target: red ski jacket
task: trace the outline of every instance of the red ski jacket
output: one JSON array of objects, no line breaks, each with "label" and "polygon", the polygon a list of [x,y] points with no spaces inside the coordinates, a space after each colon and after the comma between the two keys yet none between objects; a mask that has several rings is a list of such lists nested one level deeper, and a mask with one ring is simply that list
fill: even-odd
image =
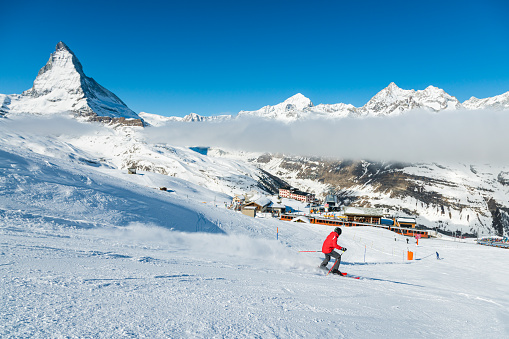
[{"label": "red ski jacket", "polygon": [[335,232],[331,232],[327,237],[324,242],[322,248],[322,252],[326,254],[330,253],[335,249],[341,250],[343,248],[337,244],[338,234]]}]

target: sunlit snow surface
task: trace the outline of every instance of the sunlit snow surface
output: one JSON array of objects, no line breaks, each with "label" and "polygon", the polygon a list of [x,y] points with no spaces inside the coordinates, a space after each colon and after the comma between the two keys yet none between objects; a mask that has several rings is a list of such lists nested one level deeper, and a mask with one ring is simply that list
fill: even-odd
[{"label": "sunlit snow surface", "polygon": [[[500,338],[509,336],[509,251],[446,239],[420,239],[418,247],[412,238],[407,245],[406,238],[384,230],[365,228],[345,228],[338,242],[349,249],[343,256],[340,269],[362,278],[358,280],[329,275],[317,268],[323,258],[322,254],[298,251],[319,251],[323,241],[332,228],[247,217],[224,208],[224,195],[179,178],[141,171],[136,175],[128,175],[117,162],[121,156],[101,161],[89,156],[85,141],[72,143],[59,137],[47,138],[26,132],[3,128],[0,137],[0,337],[46,338],[50,337],[239,338],[316,338],[325,336],[333,338],[480,338]],[[192,169],[193,162],[183,162],[190,179],[201,173]],[[414,251],[417,260],[405,261],[406,250]],[[234,163],[224,162],[225,166],[233,171]],[[155,188],[165,185],[170,191],[161,191]]]}]

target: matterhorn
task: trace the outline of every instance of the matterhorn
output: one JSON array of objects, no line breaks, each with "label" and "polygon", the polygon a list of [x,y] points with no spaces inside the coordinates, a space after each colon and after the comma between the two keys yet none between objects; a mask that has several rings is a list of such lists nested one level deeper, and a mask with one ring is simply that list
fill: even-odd
[{"label": "matterhorn", "polygon": [[0,95],[0,109],[2,113],[7,115],[24,114],[36,114],[40,115],[59,114],[68,114],[94,121],[113,122],[134,125],[143,125],[142,119],[114,94],[99,84],[92,78],[86,76],[81,64],[76,56],[65,43],[59,41],[45,66],[40,69],[32,87],[21,94],[5,95]]}]

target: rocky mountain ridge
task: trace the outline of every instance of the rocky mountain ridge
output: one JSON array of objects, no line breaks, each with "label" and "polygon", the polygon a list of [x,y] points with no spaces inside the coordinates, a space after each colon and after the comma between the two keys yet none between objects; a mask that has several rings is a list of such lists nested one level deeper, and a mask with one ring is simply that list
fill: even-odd
[{"label": "rocky mountain ridge", "polygon": [[143,112],[140,112],[139,115],[145,122],[152,126],[160,126],[165,124],[169,122],[219,122],[233,119],[231,115],[205,116],[198,115],[197,113],[191,113],[183,117],[167,117],[155,114]]},{"label": "rocky mountain ridge", "polygon": [[358,107],[343,103],[314,105],[310,99],[299,93],[275,105],[267,105],[257,110],[251,111],[242,110],[235,116],[230,115],[210,116],[202,116],[194,112],[184,117],[168,117],[147,113],[139,113],[158,125],[173,121],[186,122],[221,121],[232,119],[259,118],[289,123],[297,121],[316,119],[330,119],[376,117],[400,115],[410,111],[419,109],[434,112],[458,110],[481,110],[485,109],[498,110],[509,110],[509,92],[493,97],[483,99],[471,98],[462,103],[456,98],[438,87],[430,86],[423,90],[409,90],[401,89],[393,81],[369,100],[365,105]]},{"label": "rocky mountain ridge", "polygon": [[461,103],[455,97],[448,94],[442,89],[430,85],[425,90],[405,90],[400,88],[393,82],[372,97],[364,106],[358,108],[352,105],[343,103],[335,104],[322,104],[314,106],[310,100],[299,93],[279,104],[272,106],[267,106],[255,111],[240,111],[237,117],[257,117],[288,122],[307,119],[335,119],[349,117],[355,118],[399,115],[412,110],[419,109],[435,112],[464,109],[473,110],[491,109],[504,110],[509,109],[509,92],[490,98],[482,99],[472,98]]},{"label": "rocky mountain ridge", "polygon": [[92,78],[86,76],[81,64],[76,56],[65,43],[59,42],[45,65],[40,69],[32,87],[21,94],[5,95],[0,95],[0,111],[4,114],[38,114],[42,115],[57,114],[68,114],[94,121],[113,122],[119,122],[125,124],[143,126],[143,120],[114,94],[99,84]]}]

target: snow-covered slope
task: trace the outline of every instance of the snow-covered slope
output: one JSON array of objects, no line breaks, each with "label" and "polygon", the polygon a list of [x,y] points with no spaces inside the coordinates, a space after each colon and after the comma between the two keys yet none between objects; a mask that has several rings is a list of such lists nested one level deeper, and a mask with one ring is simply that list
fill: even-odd
[{"label": "snow-covered slope", "polygon": [[343,205],[366,206],[384,208],[389,215],[409,216],[417,218],[418,223],[432,229],[437,228],[445,232],[460,232],[464,234],[509,234],[509,202],[507,198],[509,191],[509,170],[507,166],[483,164],[471,165],[454,163],[448,164],[429,163],[408,164],[337,160],[314,157],[286,156],[279,154],[257,154],[242,152],[227,152],[223,150],[211,150],[209,154],[218,157],[223,157],[250,162],[296,187],[313,193],[322,198],[331,191],[337,193]]},{"label": "snow-covered slope", "polygon": [[75,55],[63,42],[59,42],[45,66],[41,68],[35,80],[32,88],[18,95],[12,95],[0,97],[1,109],[4,113],[15,114],[26,113],[43,115],[69,113],[74,115],[92,118],[102,117],[107,118],[140,120],[139,116],[125,105],[116,95],[100,85],[93,79],[85,75],[81,64]]},{"label": "snow-covered slope", "polygon": [[[509,336],[509,276],[507,251],[448,239],[420,239],[419,245],[389,231],[359,227],[345,228],[338,243],[349,249],[342,256],[340,269],[361,278],[357,280],[329,275],[317,268],[324,256],[318,252],[331,227],[247,217],[212,203],[214,192],[169,176],[147,172],[131,175],[62,139],[12,130],[12,125],[0,135],[0,337],[11,338],[86,337],[109,338],[139,337],[156,338],[218,338],[222,337],[307,338],[329,337],[334,338],[408,338],[448,337],[476,338],[487,335],[500,338]],[[405,261],[406,250],[414,251],[415,261]],[[170,191],[153,189],[164,184]],[[436,260],[436,251],[442,259]]]},{"label": "snow-covered slope", "polygon": [[127,168],[135,168],[139,171],[158,173],[175,179],[187,181],[226,196],[231,196],[253,190],[268,193],[276,193],[280,184],[277,179],[254,166],[241,161],[208,157],[185,147],[177,147],[162,143],[153,143],[147,140],[147,134],[151,133],[142,127],[105,126],[79,122],[69,118],[59,118],[55,117],[50,119],[25,117],[5,119],[0,126],[3,148],[27,148],[43,155],[48,155],[61,159],[85,159],[82,161],[101,168],[107,166],[127,173]]}]

